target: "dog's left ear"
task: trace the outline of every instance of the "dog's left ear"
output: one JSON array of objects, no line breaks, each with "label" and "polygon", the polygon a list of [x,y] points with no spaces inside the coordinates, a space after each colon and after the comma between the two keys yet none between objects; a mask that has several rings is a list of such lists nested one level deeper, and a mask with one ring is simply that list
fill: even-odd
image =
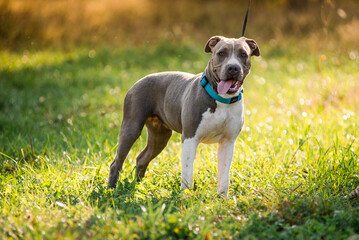
[{"label": "dog's left ear", "polygon": [[255,55],[253,56],[260,56],[260,50],[256,42],[252,39],[247,39],[245,40],[246,42],[249,46],[252,52],[251,55],[251,56]]},{"label": "dog's left ear", "polygon": [[212,52],[212,48],[223,38],[220,36],[214,36],[210,38],[207,42],[205,47],[205,51],[206,53],[210,53]]}]

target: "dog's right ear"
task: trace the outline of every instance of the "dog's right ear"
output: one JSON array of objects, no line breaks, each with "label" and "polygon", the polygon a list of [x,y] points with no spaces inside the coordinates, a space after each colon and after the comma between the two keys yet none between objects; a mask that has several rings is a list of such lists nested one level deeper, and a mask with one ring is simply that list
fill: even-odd
[{"label": "dog's right ear", "polygon": [[207,53],[211,53],[213,48],[222,38],[221,36],[214,36],[210,38],[206,44],[205,48],[205,52]]},{"label": "dog's right ear", "polygon": [[246,42],[249,46],[251,50],[252,54],[251,52],[251,57],[252,55],[256,56],[260,56],[260,50],[257,43],[252,39],[247,39],[246,37]]}]

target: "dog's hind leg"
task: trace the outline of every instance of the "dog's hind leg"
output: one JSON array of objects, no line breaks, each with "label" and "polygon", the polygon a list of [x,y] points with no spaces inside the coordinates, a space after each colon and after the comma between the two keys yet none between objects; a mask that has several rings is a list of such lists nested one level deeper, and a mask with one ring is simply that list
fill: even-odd
[{"label": "dog's hind leg", "polygon": [[137,180],[141,180],[144,177],[147,167],[152,159],[156,157],[166,146],[172,134],[172,130],[168,129],[161,121],[157,116],[152,116],[147,119],[146,124],[148,135],[147,144],[143,151],[139,154],[136,160],[136,164],[137,168],[136,173]]},{"label": "dog's hind leg", "polygon": [[131,119],[123,121],[121,128],[118,144],[117,152],[114,161],[111,163],[108,184],[108,188],[115,188],[119,177],[119,173],[122,169],[123,164],[132,146],[137,139],[140,135],[144,125],[144,121],[140,122],[135,122]]},{"label": "dog's hind leg", "polygon": [[117,151],[116,156],[110,167],[110,171],[108,183],[108,188],[115,188],[119,177],[119,173],[122,169],[123,164],[132,146],[137,139],[139,137],[148,117],[150,116],[152,111],[151,107],[149,107],[150,101],[147,101],[148,104],[143,104],[142,98],[137,97],[140,95],[144,95],[138,90],[140,85],[136,85],[130,89],[125,98],[124,103],[124,112],[119,138]]}]

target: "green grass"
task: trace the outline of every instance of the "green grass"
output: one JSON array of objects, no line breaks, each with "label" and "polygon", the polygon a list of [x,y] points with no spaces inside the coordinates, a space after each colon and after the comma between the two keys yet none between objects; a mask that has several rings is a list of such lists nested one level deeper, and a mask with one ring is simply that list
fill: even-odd
[{"label": "green grass", "polygon": [[262,58],[253,58],[252,72],[245,82],[245,126],[237,141],[231,175],[229,199],[217,197],[216,145],[200,145],[195,165],[194,191],[180,192],[180,134],[174,134],[166,149],[150,164],[146,177],[138,184],[134,182],[135,157],[145,145],[146,131],[133,147],[125,164],[116,191],[106,189],[110,161],[114,158],[122,114],[123,100],[127,91],[135,81],[149,73],[170,70],[179,70],[197,73],[203,71],[209,58],[203,51],[201,46],[177,45],[164,42],[156,46],[116,49],[104,47],[98,49],[78,48],[71,51],[59,50],[47,50],[16,52],[1,50],[0,58],[0,239],[85,239],[89,238],[102,239],[221,239],[225,238],[242,239],[343,239],[359,237],[359,199],[350,200],[346,197],[359,183],[359,129],[359,75],[358,70],[359,56],[353,59],[345,51],[329,52],[315,52],[300,46],[261,45]]}]

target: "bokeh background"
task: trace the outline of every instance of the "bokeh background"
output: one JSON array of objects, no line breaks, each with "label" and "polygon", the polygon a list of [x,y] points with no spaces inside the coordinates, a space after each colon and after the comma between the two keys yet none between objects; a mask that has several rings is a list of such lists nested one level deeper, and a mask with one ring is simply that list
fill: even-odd
[{"label": "bokeh background", "polygon": [[[247,0],[108,0],[0,0],[0,46],[5,49],[56,47],[68,47],[82,45],[111,45],[118,46],[154,44],[160,41],[191,42],[204,43],[211,35],[240,36],[244,17],[248,2]],[[258,0],[252,2],[246,36],[256,39],[259,43],[284,44],[295,42],[299,44],[304,40],[306,45],[316,48],[328,48],[332,50],[339,48],[358,50],[359,35],[359,0],[353,0]]]}]

